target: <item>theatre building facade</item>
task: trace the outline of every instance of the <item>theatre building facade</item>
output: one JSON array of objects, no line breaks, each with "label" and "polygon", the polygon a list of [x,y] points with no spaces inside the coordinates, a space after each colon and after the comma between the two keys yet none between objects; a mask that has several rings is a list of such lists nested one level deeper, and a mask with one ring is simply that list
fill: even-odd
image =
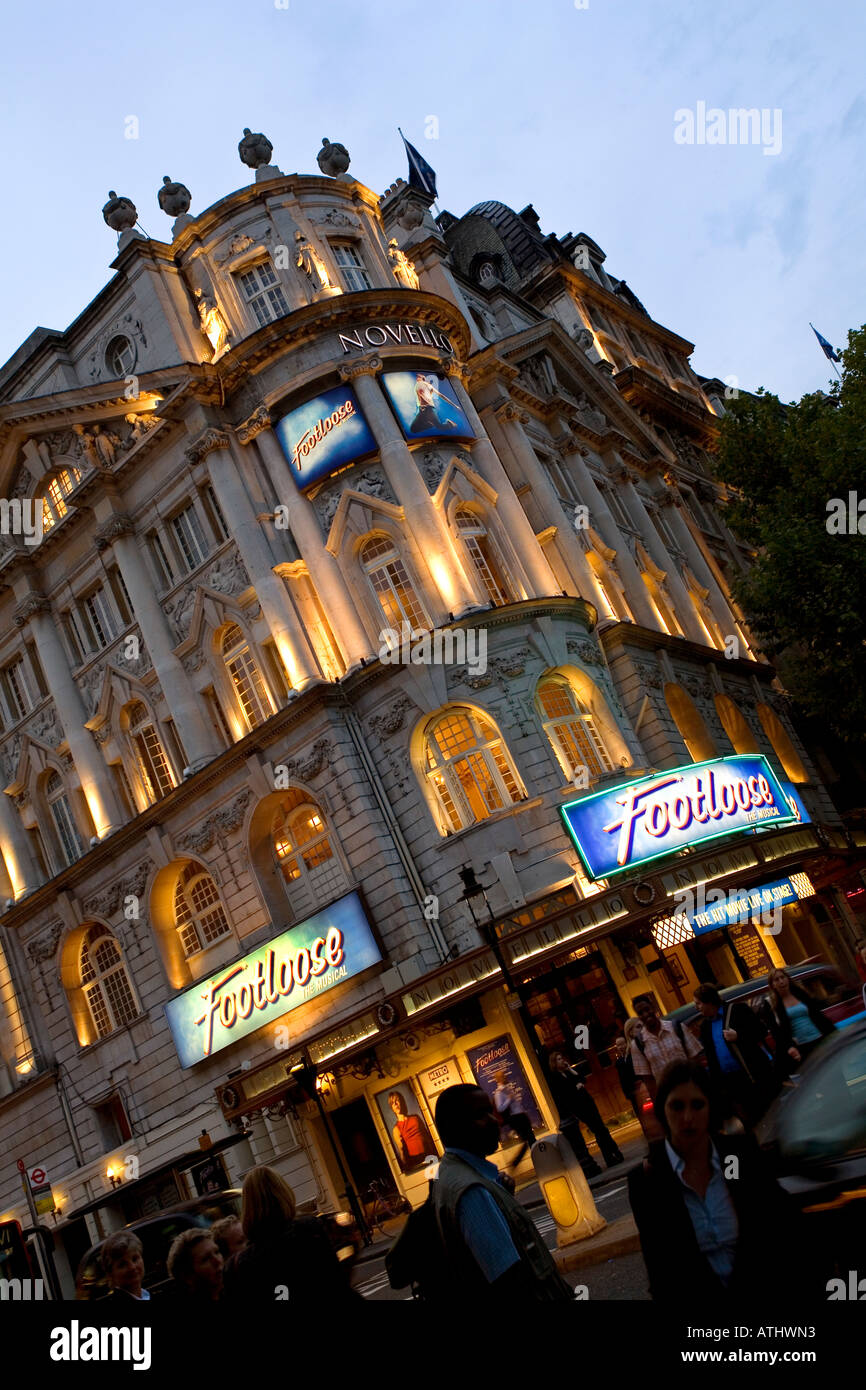
[{"label": "theatre building facade", "polygon": [[592,1090],[611,1123],[629,1111],[612,1066],[613,1044],[639,993],[652,992],[664,1012],[688,1001],[701,979],[727,984],[814,956],[850,975],[860,922],[842,886],[863,862],[787,717],[784,695],[731,598],[730,583],[750,558],[724,522],[724,489],[710,469],[725,389],[692,373],[689,342],[653,319],[589,237],[544,235],[531,206],[519,214],[494,201],[434,219],[428,197],[400,181],[380,196],[353,178],[343,146],[324,145],[317,174],[281,174],[263,137],[247,135],[240,148],[253,180],[197,215],[182,184],[165,182],[158,201],[173,220],[167,242],[142,236],[131,201],[112,193],[103,215],[119,238],[112,279],[65,332],[37,329],[0,372],[0,488],[7,522],[0,540],[0,1219],[31,1222],[21,1182],[37,1168],[65,1289],[85,1249],[108,1230],[210,1189],[237,1185],[254,1162],[278,1167],[303,1201],[342,1207],[377,1182],[419,1201],[440,1148],[432,1120],[437,1092],[460,1079],[516,1086],[539,1134],[558,1123],[543,1071],[546,1050],[583,1039]]}]

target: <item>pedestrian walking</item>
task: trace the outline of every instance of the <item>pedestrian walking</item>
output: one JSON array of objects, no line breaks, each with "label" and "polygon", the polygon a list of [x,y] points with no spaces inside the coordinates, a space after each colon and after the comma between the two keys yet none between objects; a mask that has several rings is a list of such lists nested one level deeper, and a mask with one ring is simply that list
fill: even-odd
[{"label": "pedestrian walking", "polygon": [[[636,1097],[640,1083],[635,1073],[633,1060],[630,1053],[630,1044],[624,1034],[615,1038],[615,1056],[614,1060],[620,1086],[624,1096],[631,1106],[636,1117],[640,1120],[640,1111]],[[627,1020],[626,1027],[629,1022],[637,1023],[637,1019]]]},{"label": "pedestrian walking", "polygon": [[150,1301],[151,1293],[142,1287],[145,1270],[142,1242],[132,1231],[117,1231],[110,1235],[105,1242],[100,1253],[100,1263],[107,1277],[111,1297],[119,1301],[130,1299],[137,1301]]},{"label": "pedestrian walking", "polygon": [[562,1121],[570,1119],[576,1122],[564,1136],[571,1142],[571,1133],[583,1123],[593,1134],[607,1166],[611,1167],[622,1162],[623,1157],[601,1116],[594,1099],[585,1084],[585,1077],[589,1070],[585,1063],[578,1067],[570,1065],[565,1055],[556,1049],[549,1057],[551,1091]]},{"label": "pedestrian walking", "polygon": [[653,996],[645,994],[635,998],[634,1003],[641,1029],[634,1031],[631,1052],[636,1077],[646,1085],[650,1097],[654,1100],[659,1079],[668,1065],[675,1061],[695,1058],[701,1054],[701,1047],[689,1030],[679,1022],[675,1023],[660,1018],[658,1007]]},{"label": "pedestrian walking", "polygon": [[199,1228],[183,1230],[172,1242],[167,1259],[167,1271],[175,1286],[174,1292],[181,1298],[200,1304],[214,1303],[222,1298],[224,1261],[210,1230]]},{"label": "pedestrian walking", "polygon": [[357,1300],[322,1224],[316,1217],[297,1218],[294,1193],[282,1177],[269,1167],[259,1166],[249,1171],[243,1181],[241,1223],[248,1243],[228,1261],[225,1271],[225,1291],[227,1299],[261,1307],[277,1300],[289,1300],[295,1308],[321,1311],[322,1307],[343,1306]]},{"label": "pedestrian walking", "polygon": [[751,1135],[720,1134],[715,1094],[707,1069],[694,1061],[681,1060],[668,1066],[660,1077],[655,1100],[655,1112],[664,1132],[664,1140],[650,1146],[649,1158],[628,1175],[629,1198],[637,1227],[653,1301],[680,1306],[686,1301],[717,1309],[723,1302],[776,1299],[802,1295],[809,1273],[804,1262],[795,1207],[766,1169],[765,1162]]},{"label": "pedestrian walking", "polygon": [[735,1000],[724,1003],[715,985],[701,984],[694,993],[695,1002],[702,1017],[700,1035],[711,1080],[718,1090],[725,1115],[737,1114],[747,1127],[754,1125],[765,1111],[776,1091],[773,1062],[763,1046],[766,1030],[751,1007],[744,1002]]},{"label": "pedestrian walking", "polygon": [[536,1140],[529,1117],[522,1109],[514,1086],[507,1082],[507,1072],[503,1069],[495,1072],[496,1087],[493,1094],[494,1107],[502,1127],[513,1131],[521,1142],[518,1152],[509,1165],[510,1170],[516,1168],[526,1152]]},{"label": "pedestrian walking", "polygon": [[794,983],[784,969],[770,971],[768,992],[764,1015],[775,1042],[775,1052],[778,1074],[781,1080],[800,1068],[823,1037],[835,1031],[835,1025],[823,1013],[818,1002],[801,986]]},{"label": "pedestrian walking", "polygon": [[520,1307],[529,1302],[571,1302],[574,1294],[559,1273],[552,1256],[530,1215],[502,1183],[503,1176],[488,1158],[498,1147],[500,1127],[491,1099],[480,1087],[462,1084],[449,1087],[437,1097],[434,1121],[444,1148],[436,1179],[430,1184],[432,1204],[448,1277],[441,1282],[439,1297],[464,1311],[470,1307],[476,1315],[479,1304]]}]

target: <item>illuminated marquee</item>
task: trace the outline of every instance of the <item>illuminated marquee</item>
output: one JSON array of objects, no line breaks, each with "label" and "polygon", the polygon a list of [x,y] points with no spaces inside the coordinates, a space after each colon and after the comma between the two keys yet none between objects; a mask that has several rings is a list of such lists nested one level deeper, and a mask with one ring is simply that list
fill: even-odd
[{"label": "illuminated marquee", "polygon": [[350,894],[248,955],[187,990],[164,1007],[182,1067],[192,1066],[379,962],[382,958],[357,892]]},{"label": "illuminated marquee", "polygon": [[798,818],[780,783],[764,756],[739,755],[654,774],[571,802],[560,808],[563,820],[591,879],[608,878],[641,864],[723,835],[790,823]]},{"label": "illuminated marquee", "polygon": [[284,415],[275,425],[274,429],[290,468],[291,475],[298,487],[303,490],[374,451],[377,446],[353,390],[348,385],[329,390]]},{"label": "illuminated marquee", "polygon": [[807,895],[806,891],[799,892],[791,878],[785,878],[758,887],[726,892],[718,889],[719,901],[712,901],[713,889],[705,893],[704,909],[689,915],[688,919],[695,933],[700,934],[717,928],[764,915]]}]

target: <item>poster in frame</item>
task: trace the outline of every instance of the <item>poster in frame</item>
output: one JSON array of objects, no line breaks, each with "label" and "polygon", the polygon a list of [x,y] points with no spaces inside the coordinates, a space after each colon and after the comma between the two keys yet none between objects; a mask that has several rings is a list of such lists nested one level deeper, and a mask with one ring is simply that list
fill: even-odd
[{"label": "poster in frame", "polygon": [[405,436],[408,440],[440,437],[471,439],[476,436],[447,377],[431,371],[399,371],[384,373],[382,377],[383,386]]},{"label": "poster in frame", "polygon": [[503,1035],[478,1046],[467,1049],[466,1056],[478,1084],[490,1097],[496,1107],[496,1094],[502,1086],[506,1088],[511,1107],[527,1114],[534,1130],[541,1128],[544,1123],[529,1082],[510,1035]]},{"label": "poster in frame", "polygon": [[389,1137],[401,1173],[406,1174],[422,1169],[428,1157],[439,1157],[426,1120],[423,1116],[410,1081],[402,1081],[392,1084],[374,1096],[383,1123]]}]

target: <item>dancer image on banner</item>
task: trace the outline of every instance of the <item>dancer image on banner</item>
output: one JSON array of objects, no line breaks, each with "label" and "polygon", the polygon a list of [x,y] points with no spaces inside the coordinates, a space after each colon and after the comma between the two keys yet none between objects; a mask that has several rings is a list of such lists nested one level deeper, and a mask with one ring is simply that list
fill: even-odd
[{"label": "dancer image on banner", "polygon": [[421,433],[434,430],[458,428],[457,422],[444,413],[444,407],[438,404],[436,398],[446,406],[450,406],[452,402],[436,387],[437,376],[417,373],[415,384],[415,392],[417,411],[416,415],[410,426],[410,433]]}]

